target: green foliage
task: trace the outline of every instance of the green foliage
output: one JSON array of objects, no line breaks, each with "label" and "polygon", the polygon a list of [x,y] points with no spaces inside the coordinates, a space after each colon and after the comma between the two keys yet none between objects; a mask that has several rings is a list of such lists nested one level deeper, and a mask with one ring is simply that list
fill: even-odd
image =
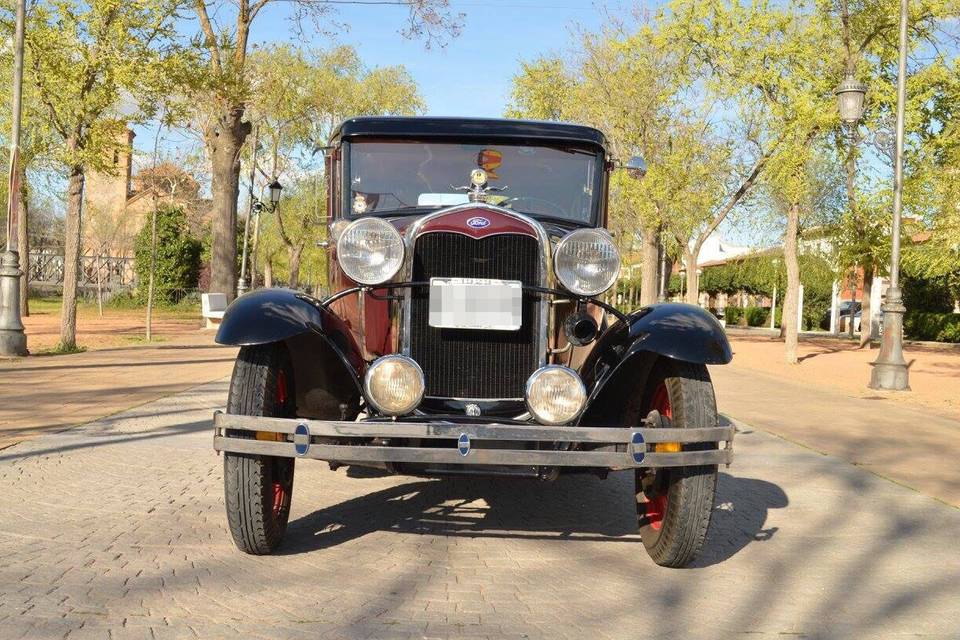
[{"label": "green foliage", "polygon": [[[37,125],[53,130],[63,143],[56,146],[57,158],[64,165],[111,170],[106,151],[116,147],[118,135],[127,125],[126,120],[145,120],[153,115],[157,101],[169,90],[173,67],[177,67],[179,51],[173,44],[176,3],[172,0],[99,0],[92,2],[41,0],[32,5],[26,31],[26,50],[30,62],[25,81],[45,107],[35,113]],[[122,103],[134,106],[125,117],[118,117],[116,106]],[[164,48],[157,45],[164,38],[168,43]]]},{"label": "green foliage", "polygon": [[413,78],[403,65],[370,68],[366,67],[355,49],[346,45],[316,52],[308,52],[287,44],[278,44],[254,51],[249,57],[247,74],[251,83],[251,93],[248,100],[250,119],[259,125],[260,144],[267,150],[269,174],[278,177],[309,164],[319,156],[315,154],[317,147],[325,145],[334,127],[345,118],[366,115],[414,115],[425,110],[425,105]]},{"label": "green foliage", "polygon": [[743,308],[732,306],[727,306],[724,310],[724,316],[728,326],[736,325],[754,327],[760,327],[769,326],[769,309],[764,307],[750,306]]},{"label": "green foliage", "polygon": [[[195,289],[198,284],[202,247],[201,241],[191,235],[186,215],[181,208],[166,207],[156,210],[157,233],[155,278],[156,300],[168,303],[178,302],[181,292],[186,289]],[[138,284],[138,295],[143,301],[146,297],[151,263],[151,225],[148,221],[135,239],[135,268]]]},{"label": "green foliage", "polygon": [[950,280],[946,277],[928,278],[905,271],[901,276],[901,287],[903,294],[903,300],[908,311],[939,313],[951,312],[953,308],[953,303],[957,296],[951,285]]},{"label": "green foliage", "polygon": [[906,337],[913,340],[947,342],[960,342],[960,314],[950,313],[933,313],[908,310],[904,318],[904,329]]},{"label": "green foliage", "polygon": [[570,101],[576,87],[576,81],[569,73],[563,60],[557,58],[540,57],[531,62],[521,62],[521,70],[514,77],[510,103],[504,115],[509,118],[521,118],[545,120],[563,120],[570,107]]}]

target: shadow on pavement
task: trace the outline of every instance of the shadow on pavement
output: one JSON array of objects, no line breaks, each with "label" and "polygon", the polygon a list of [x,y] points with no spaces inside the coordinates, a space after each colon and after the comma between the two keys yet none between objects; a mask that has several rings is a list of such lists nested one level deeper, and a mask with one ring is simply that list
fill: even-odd
[{"label": "shadow on pavement", "polygon": [[[377,531],[427,535],[547,540],[580,540],[640,543],[630,472],[614,473],[605,481],[589,476],[563,476],[553,484],[527,480],[473,478],[450,478],[438,480],[418,480],[351,499],[314,512],[289,524],[285,542],[278,552],[282,555],[307,553],[340,545]],[[789,499],[779,486],[762,480],[739,478],[721,472],[713,519],[704,552],[697,566],[709,566],[727,560],[753,541],[769,540],[778,529],[764,529],[769,509],[786,507]],[[357,471],[351,471],[348,475],[362,478]]]},{"label": "shadow on pavement", "polygon": [[764,528],[770,509],[787,508],[789,499],[781,487],[771,482],[749,478],[741,478],[725,473],[719,473],[717,495],[709,529],[702,553],[693,566],[700,567],[715,565],[727,560],[751,543],[770,540],[778,531],[778,527]]}]

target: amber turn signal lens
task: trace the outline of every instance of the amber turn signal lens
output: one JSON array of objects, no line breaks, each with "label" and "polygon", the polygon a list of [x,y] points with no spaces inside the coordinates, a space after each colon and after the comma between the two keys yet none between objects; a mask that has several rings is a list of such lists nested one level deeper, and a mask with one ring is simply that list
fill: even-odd
[{"label": "amber turn signal lens", "polygon": [[681,451],[681,444],[678,442],[664,442],[660,443],[654,443],[654,451],[662,453],[675,453]]}]

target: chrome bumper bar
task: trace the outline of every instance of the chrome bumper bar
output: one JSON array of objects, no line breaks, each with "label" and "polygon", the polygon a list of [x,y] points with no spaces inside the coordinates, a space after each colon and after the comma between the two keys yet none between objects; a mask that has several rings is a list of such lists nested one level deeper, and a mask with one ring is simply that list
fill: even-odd
[{"label": "chrome bumper bar", "polygon": [[[415,422],[372,420],[356,422],[277,418],[227,414],[217,411],[214,415],[214,450],[227,452],[281,457],[308,458],[352,464],[387,463],[423,463],[436,464],[583,467],[615,469],[731,464],[734,426],[699,428],[670,428],[667,421],[653,411],[638,428],[606,427],[551,426],[523,424],[484,424],[445,422]],[[690,443],[712,443],[717,448],[675,452],[656,452],[654,445],[667,442]],[[394,439],[448,441],[450,446],[434,447],[391,445]],[[247,437],[238,437],[234,432],[256,432]],[[518,448],[505,448],[504,443],[517,442]],[[568,444],[563,450],[557,450],[556,443]],[[496,440],[496,448],[485,447]]]}]

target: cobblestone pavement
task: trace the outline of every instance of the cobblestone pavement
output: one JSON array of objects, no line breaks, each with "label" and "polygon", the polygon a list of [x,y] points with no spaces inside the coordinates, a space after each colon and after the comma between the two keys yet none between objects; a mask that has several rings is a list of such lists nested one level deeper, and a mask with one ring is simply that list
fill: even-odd
[{"label": "cobblestone pavement", "polygon": [[385,476],[308,461],[298,463],[293,511],[286,545],[274,557],[246,557],[233,548],[223,515],[221,461],[211,449],[210,411],[225,400],[226,384],[218,381],[67,432],[45,435],[0,452],[0,638],[393,638],[618,638],[837,637],[960,637],[960,511],[828,456],[821,455],[742,425],[734,466],[723,472],[706,554],[696,569],[670,571],[651,564],[635,532],[631,490],[623,473],[607,479],[567,476],[552,484],[481,480],[429,480]]}]

